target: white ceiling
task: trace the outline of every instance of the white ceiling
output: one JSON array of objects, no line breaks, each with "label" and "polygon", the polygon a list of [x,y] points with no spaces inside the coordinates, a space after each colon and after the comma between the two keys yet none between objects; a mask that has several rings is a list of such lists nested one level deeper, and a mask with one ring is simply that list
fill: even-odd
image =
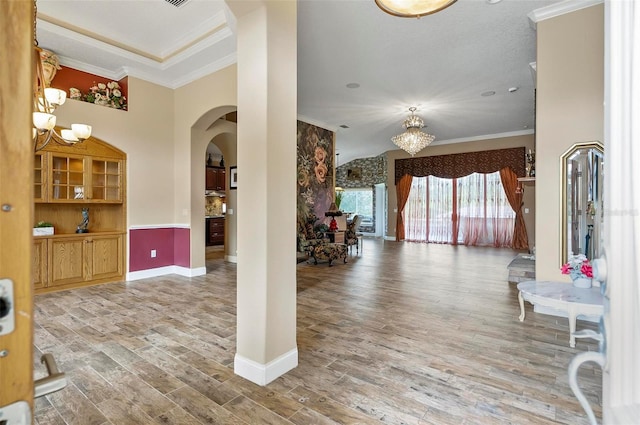
[{"label": "white ceiling", "polygon": [[[493,5],[483,0],[460,0],[441,12],[418,19],[397,18],[382,12],[372,0],[300,0],[298,4],[298,112],[301,119],[337,131],[337,146],[341,165],[354,158],[378,155],[394,147],[389,138],[403,131],[402,124],[410,106],[416,106],[430,133],[436,136],[435,144],[470,140],[494,136],[531,133],[534,125],[534,80],[530,64],[536,60],[535,33],[527,17],[528,12],[559,2],[555,0],[504,0]],[[162,0],[38,0],[37,34],[40,46],[55,51],[64,65],[113,79],[130,75],[172,88],[175,88],[236,62],[235,20],[223,0],[190,0],[178,8]],[[359,83],[359,89],[346,88],[347,83]],[[494,90],[496,95],[484,97],[480,93]],[[511,86],[519,89],[510,94]]]}]

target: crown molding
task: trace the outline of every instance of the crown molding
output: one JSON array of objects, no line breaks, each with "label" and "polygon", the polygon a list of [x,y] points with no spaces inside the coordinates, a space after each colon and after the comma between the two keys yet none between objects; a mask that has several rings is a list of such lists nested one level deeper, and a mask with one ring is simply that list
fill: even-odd
[{"label": "crown molding", "polygon": [[510,132],[482,135],[463,138],[452,139],[444,140],[437,140],[433,142],[430,146],[460,143],[478,141],[486,140],[491,139],[496,139],[526,135],[530,135],[536,132],[532,129],[523,130]]},{"label": "crown molding", "polygon": [[529,19],[531,27],[535,30],[537,29],[537,23],[544,20],[554,18],[569,13],[586,8],[599,4],[604,3],[604,0],[567,0],[562,2],[557,3],[541,8],[534,10],[527,15]]},{"label": "crown molding", "polygon": [[204,67],[197,69],[190,73],[186,74],[179,78],[173,80],[164,86],[172,89],[176,89],[227,67],[236,63],[237,63],[237,54],[235,52]]},{"label": "crown molding", "polygon": [[534,61],[534,62],[529,63],[530,72],[531,72],[534,85],[534,89],[538,88],[537,87],[537,62]]},{"label": "crown molding", "polygon": [[165,57],[171,56],[182,50],[184,46],[188,46],[198,44],[198,40],[207,38],[216,32],[216,28],[227,26],[225,11],[220,11],[190,31],[184,34],[175,41],[172,45],[168,46],[162,51],[160,56]]},{"label": "crown molding", "polygon": [[[61,64],[68,67],[117,81],[126,76],[132,76],[156,84],[173,89],[177,88],[224,68],[237,62],[237,56],[235,52],[206,65],[193,67],[193,71],[172,76],[171,67],[178,66],[182,62],[201,54],[207,49],[213,47],[226,40],[232,40],[234,35],[230,28],[223,23],[216,30],[205,37],[166,58],[158,58],[142,55],[133,49],[115,45],[72,30],[54,23],[38,19],[38,27],[57,35],[77,42],[91,49],[108,53],[128,61],[129,64],[116,69],[107,69],[64,56],[59,57]],[[215,18],[208,21],[216,23],[224,19],[224,14],[218,14]],[[144,65],[139,68],[136,64]]]}]

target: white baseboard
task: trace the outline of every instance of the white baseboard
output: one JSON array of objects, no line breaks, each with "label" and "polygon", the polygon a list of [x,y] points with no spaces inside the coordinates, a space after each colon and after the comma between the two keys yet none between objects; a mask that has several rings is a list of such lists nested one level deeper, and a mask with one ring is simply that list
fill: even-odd
[{"label": "white baseboard", "polygon": [[207,274],[206,273],[206,267],[193,268],[189,268],[180,266],[173,266],[175,270],[174,273],[182,276],[191,277],[199,276]]},{"label": "white baseboard", "polygon": [[173,274],[189,277],[193,277],[206,274],[206,267],[195,268],[193,269],[173,265],[171,266],[167,266],[151,269],[132,272],[128,272],[126,275],[126,280],[131,281]]},{"label": "white baseboard", "polygon": [[[560,317],[568,318],[568,313],[564,311],[554,309],[546,306],[534,305],[534,312],[553,316]],[[581,315],[576,318],[579,320],[583,320],[591,322],[598,323],[600,318],[596,316]]]},{"label": "white baseboard", "polygon": [[237,263],[237,256],[233,256],[225,255],[224,260],[225,258],[225,261],[233,263]]},{"label": "white baseboard", "polygon": [[234,361],[234,373],[258,385],[264,386],[294,368],[298,366],[298,352],[296,347],[294,349],[282,355],[265,365],[246,358],[236,353]]},{"label": "white baseboard", "polygon": [[384,236],[384,240],[395,241],[395,239],[396,241],[395,236]]}]

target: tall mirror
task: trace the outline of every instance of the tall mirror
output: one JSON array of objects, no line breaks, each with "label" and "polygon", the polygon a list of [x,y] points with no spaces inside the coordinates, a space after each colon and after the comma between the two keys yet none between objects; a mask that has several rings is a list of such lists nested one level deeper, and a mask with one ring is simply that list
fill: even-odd
[{"label": "tall mirror", "polygon": [[562,193],[561,197],[562,211],[561,264],[567,263],[569,255],[585,254],[590,260],[598,257],[602,245],[603,219],[603,178],[604,152],[603,145],[599,141],[580,143],[574,145],[561,156]]}]

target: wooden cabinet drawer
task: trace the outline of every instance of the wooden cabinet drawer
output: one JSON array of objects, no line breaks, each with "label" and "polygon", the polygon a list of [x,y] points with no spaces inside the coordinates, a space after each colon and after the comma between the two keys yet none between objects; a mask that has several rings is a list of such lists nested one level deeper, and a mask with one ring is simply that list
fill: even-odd
[{"label": "wooden cabinet drawer", "polygon": [[207,232],[206,237],[207,245],[219,245],[224,244],[224,218],[212,218],[207,220]]}]

